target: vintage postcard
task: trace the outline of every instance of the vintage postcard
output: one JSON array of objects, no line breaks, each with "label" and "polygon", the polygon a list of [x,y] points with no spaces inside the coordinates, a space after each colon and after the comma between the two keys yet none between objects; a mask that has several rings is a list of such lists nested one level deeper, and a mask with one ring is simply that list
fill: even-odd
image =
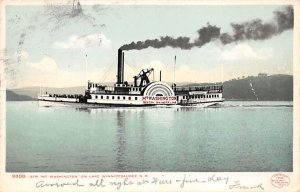
[{"label": "vintage postcard", "polygon": [[299,160],[299,53],[300,49],[299,28],[300,0],[280,1],[152,1],[65,0],[61,1],[30,0],[26,1],[1,0],[0,50],[1,68],[0,123],[1,159],[0,192],[93,191],[291,191],[300,191]]}]

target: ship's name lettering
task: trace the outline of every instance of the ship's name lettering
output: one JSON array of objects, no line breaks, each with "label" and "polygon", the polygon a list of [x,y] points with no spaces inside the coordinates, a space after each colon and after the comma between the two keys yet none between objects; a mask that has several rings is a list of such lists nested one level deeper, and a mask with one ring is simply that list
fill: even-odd
[{"label": "ship's name lettering", "polygon": [[143,95],[142,100],[176,100],[176,97],[174,96],[144,96]]}]

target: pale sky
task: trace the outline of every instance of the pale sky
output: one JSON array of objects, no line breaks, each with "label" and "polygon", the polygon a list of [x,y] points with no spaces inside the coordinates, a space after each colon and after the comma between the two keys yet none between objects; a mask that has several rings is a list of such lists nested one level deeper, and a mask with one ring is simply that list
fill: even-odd
[{"label": "pale sky", "polygon": [[[81,86],[85,84],[86,79],[103,84],[116,81],[117,67],[117,49],[121,46],[128,43],[153,39],[168,35],[175,38],[181,36],[190,37],[192,41],[197,38],[197,30],[210,23],[221,28],[221,32],[232,32],[230,23],[240,23],[259,18],[266,22],[272,20],[274,11],[283,7],[279,5],[253,5],[249,6],[225,5],[204,6],[200,5],[108,5],[100,6],[82,5],[84,15],[78,16],[71,16],[72,6],[61,6],[55,7],[38,5],[32,6],[21,6],[11,5],[6,7],[6,28],[7,68],[6,73],[7,87],[11,88],[37,86],[58,87]],[[223,45],[217,40],[209,43],[199,48],[194,48],[190,50],[184,50],[167,47],[159,49],[150,48],[141,50],[131,50],[125,52],[125,80],[132,82],[134,76],[143,68],[155,67],[155,79],[158,80],[159,70],[162,71],[163,81],[173,82],[174,74],[174,58],[176,54],[175,78],[176,82],[216,82],[244,76],[255,75],[262,72],[270,74],[293,74],[292,68],[293,52],[293,30],[288,30],[267,40],[250,40]],[[87,53],[87,76],[85,71],[86,62]]]}]

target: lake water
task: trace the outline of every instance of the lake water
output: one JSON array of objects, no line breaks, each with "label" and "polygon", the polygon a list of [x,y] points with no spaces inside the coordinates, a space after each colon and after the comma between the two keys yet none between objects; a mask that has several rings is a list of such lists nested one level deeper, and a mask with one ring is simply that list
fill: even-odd
[{"label": "lake water", "polygon": [[7,102],[6,123],[7,149],[6,160],[6,171],[11,172],[136,172],[144,171],[149,172],[230,172],[293,171],[293,102],[256,102],[226,101],[221,106],[211,108],[183,107],[114,108],[80,109],[65,107],[39,108],[37,102]]}]

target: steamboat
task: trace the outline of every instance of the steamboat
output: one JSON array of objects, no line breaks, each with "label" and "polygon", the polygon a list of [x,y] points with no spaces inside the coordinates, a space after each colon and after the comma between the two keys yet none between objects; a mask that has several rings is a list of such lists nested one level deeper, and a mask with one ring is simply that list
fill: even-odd
[{"label": "steamboat", "polygon": [[154,72],[154,68],[145,69],[141,70],[139,74],[133,77],[133,83],[131,84],[124,80],[124,52],[120,48],[118,51],[118,57],[117,80],[114,86],[103,85],[99,83],[87,82],[85,93],[81,95],[54,94],[46,93],[47,94],[39,93],[38,98],[39,106],[43,106],[47,107],[54,106],[67,106],[72,105],[90,107],[113,106],[122,106],[126,107],[137,106],[175,105],[184,106],[189,106],[194,105],[202,107],[212,106],[224,101],[222,96],[223,88],[220,84],[216,85],[216,84],[201,86],[178,86],[174,83],[171,85],[161,81],[161,70],[159,81],[150,81],[149,75]]}]

